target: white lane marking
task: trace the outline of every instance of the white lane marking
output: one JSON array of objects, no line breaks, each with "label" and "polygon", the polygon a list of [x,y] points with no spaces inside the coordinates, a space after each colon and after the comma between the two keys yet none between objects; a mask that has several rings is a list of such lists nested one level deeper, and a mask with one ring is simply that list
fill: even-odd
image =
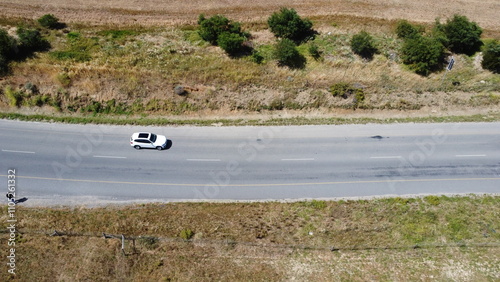
[{"label": "white lane marking", "polygon": [[19,153],[30,154],[35,154],[35,152],[29,151],[22,151],[10,150],[6,150],[2,149],[3,152]]},{"label": "white lane marking", "polygon": [[398,159],[403,157],[401,156],[373,156],[369,158],[373,159]]},{"label": "white lane marking", "polygon": [[486,155],[482,154],[478,155],[456,155],[456,157],[486,157]]},{"label": "white lane marking", "polygon": [[92,157],[99,158],[107,158],[122,159],[126,159],[126,157],[116,156],[103,156],[95,155]]},{"label": "white lane marking", "polygon": [[299,158],[295,159],[280,159],[283,161],[313,161],[316,159],[312,158]]},{"label": "white lane marking", "polygon": [[191,161],[204,162],[218,162],[222,160],[219,159],[187,159],[187,161]]}]

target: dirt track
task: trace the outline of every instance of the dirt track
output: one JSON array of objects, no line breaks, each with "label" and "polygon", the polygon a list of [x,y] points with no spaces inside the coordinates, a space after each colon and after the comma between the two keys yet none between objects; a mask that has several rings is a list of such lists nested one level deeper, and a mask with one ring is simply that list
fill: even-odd
[{"label": "dirt track", "polygon": [[342,15],[383,19],[406,19],[419,22],[432,22],[437,18],[448,18],[455,14],[465,15],[471,20],[476,22],[485,29],[496,30],[500,29],[500,18],[497,13],[500,9],[500,0],[456,0],[446,1],[424,0],[419,1],[407,0],[391,0],[387,1],[373,0],[276,0],[272,1],[262,0],[247,1],[243,0],[226,1],[206,0],[120,0],[101,1],[97,0],[78,1],[62,0],[52,0],[48,5],[46,0],[12,0],[0,2],[0,16],[15,17],[37,18],[51,12],[65,22],[83,22],[93,24],[107,24],[126,25],[135,23],[143,25],[187,24],[196,22],[198,15],[202,13],[209,15],[218,13],[223,14],[233,19],[246,22],[265,20],[272,12],[277,10],[281,7],[293,7],[302,15],[310,17],[318,17]]}]

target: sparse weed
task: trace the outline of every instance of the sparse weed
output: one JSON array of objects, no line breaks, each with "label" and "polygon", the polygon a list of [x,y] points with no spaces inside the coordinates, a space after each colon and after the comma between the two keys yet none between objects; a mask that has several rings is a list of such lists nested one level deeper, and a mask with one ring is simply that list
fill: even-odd
[{"label": "sparse weed", "polygon": [[184,229],[180,232],[179,237],[186,241],[192,239],[193,235],[194,237],[194,232],[190,229]]}]

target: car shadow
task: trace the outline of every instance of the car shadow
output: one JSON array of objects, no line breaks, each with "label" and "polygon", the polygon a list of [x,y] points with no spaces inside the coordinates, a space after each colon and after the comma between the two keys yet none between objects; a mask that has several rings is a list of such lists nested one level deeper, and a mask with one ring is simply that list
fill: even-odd
[{"label": "car shadow", "polygon": [[173,143],[172,140],[168,139],[167,140],[167,144],[164,150],[168,150],[172,147]]}]

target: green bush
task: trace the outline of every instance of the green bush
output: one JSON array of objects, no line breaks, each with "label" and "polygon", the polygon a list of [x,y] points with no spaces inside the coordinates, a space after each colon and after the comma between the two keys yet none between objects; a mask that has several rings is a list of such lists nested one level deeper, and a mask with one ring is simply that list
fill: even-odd
[{"label": "green bush", "polygon": [[226,53],[230,55],[234,55],[243,50],[243,42],[247,39],[241,35],[236,33],[224,32],[223,33],[219,35],[217,41],[217,45],[223,49]]},{"label": "green bush", "polygon": [[59,29],[64,27],[64,24],[60,23],[58,18],[56,17],[52,14],[46,14],[38,19],[39,24],[43,27],[50,29]]},{"label": "green bush", "polygon": [[277,38],[293,40],[297,44],[308,41],[310,39],[314,38],[316,32],[312,29],[313,23],[308,19],[302,19],[297,13],[294,9],[283,8],[278,12],[273,13],[268,19],[268,24],[271,31]]},{"label": "green bush", "polygon": [[421,35],[405,40],[401,51],[403,63],[409,66],[410,69],[421,75],[427,75],[431,72],[439,69],[443,61],[444,53],[444,48],[440,41],[432,37],[424,36]]},{"label": "green bush", "polygon": [[482,29],[474,22],[470,22],[467,17],[459,15],[455,15],[451,20],[447,20],[446,24],[442,25],[437,24],[437,29],[443,32],[447,39],[447,48],[454,52],[464,54],[471,55],[478,51],[482,45],[481,39]]},{"label": "green bush", "polygon": [[320,51],[318,46],[314,43],[310,45],[308,49],[309,53],[313,58],[313,59],[318,60],[321,58],[321,51]]},{"label": "green bush", "polygon": [[17,44],[15,39],[11,36],[5,30],[0,28],[0,56],[2,56],[5,58],[7,58],[12,55],[15,51],[17,47]]},{"label": "green bush", "polygon": [[20,91],[17,91],[13,89],[9,86],[7,86],[4,91],[6,97],[7,97],[9,105],[12,107],[18,107],[22,105],[24,93]]},{"label": "green bush", "polygon": [[264,59],[264,58],[259,52],[255,51],[253,51],[251,56],[251,60],[256,63],[259,64],[263,63]]},{"label": "green bush", "polygon": [[190,229],[185,229],[180,232],[180,237],[185,240],[189,240],[194,236],[194,232]]},{"label": "green bush", "polygon": [[359,106],[365,99],[365,94],[363,89],[361,88],[355,87],[348,83],[341,82],[335,84],[330,87],[330,92],[333,96],[337,97],[341,97],[345,99],[346,99],[354,95],[353,104],[351,105],[355,108]]},{"label": "green bush", "polygon": [[500,73],[500,45],[499,41],[495,40],[492,41],[487,43],[486,43],[483,49],[483,58],[482,63],[481,63],[483,68],[491,71],[494,73]]},{"label": "green bush", "polygon": [[8,69],[8,61],[4,56],[0,54],[0,75],[7,73]]},{"label": "green bush", "polygon": [[361,31],[361,32],[353,36],[350,43],[352,51],[357,54],[364,58],[369,59],[371,59],[376,52],[377,52],[377,48],[374,45],[374,41],[371,35],[369,34],[365,31]]},{"label": "green bush", "polygon": [[411,24],[407,21],[406,20],[402,20],[398,22],[396,29],[396,33],[398,37],[398,38],[405,39],[409,39],[419,35],[423,33],[423,27],[421,26],[415,26]]},{"label": "green bush", "polygon": [[25,56],[29,56],[33,53],[39,51],[47,51],[50,47],[50,43],[45,39],[44,39],[39,31],[35,29],[27,29],[20,26],[17,30],[17,34],[19,39],[19,51],[20,55]]},{"label": "green bush", "polygon": [[206,41],[213,45],[217,45],[219,36],[224,33],[230,33],[239,35],[245,38],[245,39],[249,37],[248,33],[242,31],[240,23],[231,21],[225,17],[221,15],[216,15],[208,19],[202,14],[199,16],[198,23],[200,26],[198,31],[201,38]]},{"label": "green bush", "polygon": [[306,63],[306,59],[298,50],[294,42],[288,39],[282,39],[278,41],[275,47],[275,56],[280,66],[287,66],[295,69],[304,68]]},{"label": "green bush", "polygon": [[15,53],[17,49],[17,44],[14,38],[9,35],[5,30],[0,28],[0,74],[3,74],[7,72],[9,60]]}]

